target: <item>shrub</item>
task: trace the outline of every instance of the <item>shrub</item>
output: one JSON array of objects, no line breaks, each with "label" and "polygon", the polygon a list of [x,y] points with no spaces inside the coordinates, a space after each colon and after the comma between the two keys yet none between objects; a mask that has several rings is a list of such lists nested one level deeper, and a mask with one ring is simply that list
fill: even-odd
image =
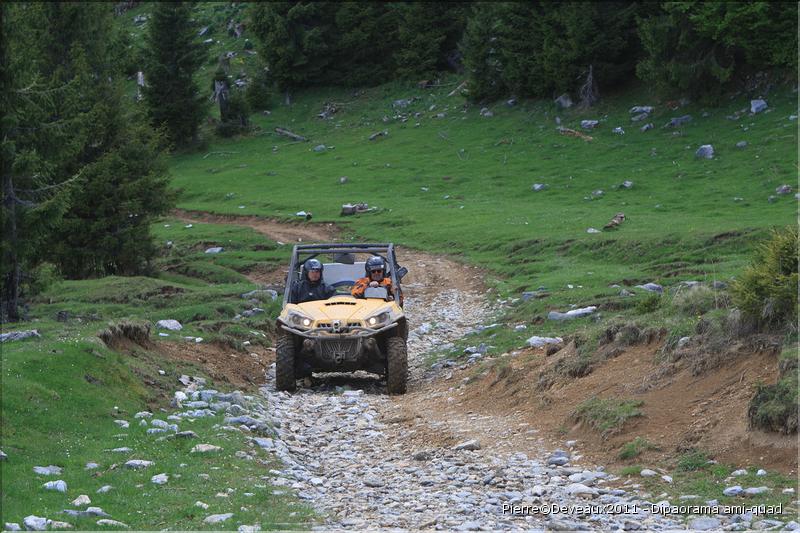
[{"label": "shrub", "polygon": [[661,295],[657,293],[648,293],[643,299],[639,300],[636,306],[636,312],[640,314],[648,314],[656,311],[659,307],[661,303]]},{"label": "shrub", "polygon": [[797,320],[798,288],[798,230],[796,226],[790,226],[780,230],[774,230],[770,239],[757,248],[753,261],[733,284],[732,289],[733,300],[746,316],[755,322],[762,329],[794,329]]},{"label": "shrub", "polygon": [[706,468],[709,464],[708,456],[704,452],[697,450],[692,450],[681,456],[678,462],[677,471],[688,472],[700,470]]},{"label": "shrub", "polygon": [[800,388],[798,384],[798,345],[795,343],[785,349],[779,360],[780,377],[777,383],[773,385],[760,385],[750,403],[748,410],[748,419],[750,427],[787,434],[797,433],[800,414],[798,407],[800,400]]},{"label": "shrub", "polygon": [[601,399],[594,397],[581,403],[572,414],[575,419],[585,422],[594,429],[600,432],[604,437],[619,431],[628,419],[644,415],[639,409],[644,403],[638,400]]},{"label": "shrub", "polygon": [[691,316],[700,316],[713,309],[726,306],[728,299],[712,288],[702,285],[690,287],[684,288],[675,293],[672,298],[671,305],[674,309],[681,313]]},{"label": "shrub", "polygon": [[632,459],[639,456],[643,452],[649,450],[657,449],[657,447],[642,437],[636,437],[636,438],[622,446],[618,455],[619,459],[625,460]]}]

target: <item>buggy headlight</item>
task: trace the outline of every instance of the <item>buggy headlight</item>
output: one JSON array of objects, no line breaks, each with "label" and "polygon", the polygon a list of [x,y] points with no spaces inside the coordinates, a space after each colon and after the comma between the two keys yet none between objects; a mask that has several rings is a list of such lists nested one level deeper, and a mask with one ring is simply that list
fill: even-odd
[{"label": "buggy headlight", "polygon": [[367,318],[367,324],[371,327],[375,327],[380,326],[387,322],[390,317],[390,313],[387,311],[383,311],[385,312]]},{"label": "buggy headlight", "polygon": [[300,328],[308,328],[312,325],[312,320],[308,317],[296,312],[293,312],[289,314],[288,320],[292,326]]}]

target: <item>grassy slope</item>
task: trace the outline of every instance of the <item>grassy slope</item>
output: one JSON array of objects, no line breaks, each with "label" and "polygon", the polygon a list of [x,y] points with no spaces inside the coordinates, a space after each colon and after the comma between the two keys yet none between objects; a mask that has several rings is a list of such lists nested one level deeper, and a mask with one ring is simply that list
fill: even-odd
[{"label": "grassy slope", "polygon": [[[353,231],[367,239],[385,239],[406,245],[461,254],[505,277],[501,288],[515,291],[542,285],[566,293],[565,284],[584,285],[569,300],[584,298],[622,280],[658,281],[728,277],[738,272],[755,237],[763,235],[766,227],[793,223],[797,203],[791,195],[771,204],[766,201],[778,185],[796,182],[796,123],[786,118],[795,111],[795,95],[786,92],[770,95],[771,112],[734,122],[724,116],[748,104],[743,97],[701,118],[702,109],[692,106],[672,112],[659,105],[652,121],[660,126],[673,116],[690,112],[696,119],[675,136],[670,128],[641,133],[629,123],[628,106],[654,101],[642,93],[611,98],[592,112],[560,112],[564,124],[575,128],[581,118],[606,117],[590,143],[556,134],[552,104],[529,102],[513,108],[493,105],[494,118],[480,117],[477,105],[461,112],[462,97],[445,97],[449,87],[425,92],[398,84],[368,90],[358,98],[345,91],[304,93],[292,107],[277,107],[269,117],[254,117],[263,130],[252,138],[215,142],[206,154],[177,157],[172,168],[176,186],[184,189],[180,207],[226,213],[289,217],[300,209],[313,212],[316,220],[344,222],[338,215],[342,203],[364,201],[380,208],[380,212],[346,220]],[[382,123],[382,116],[392,117],[391,100],[412,95],[421,98],[406,111],[423,113],[420,118]],[[629,217],[618,233],[586,234],[587,227],[600,228],[618,211]],[[346,103],[332,122],[314,118],[325,100]],[[311,138],[311,143],[292,143],[271,133],[279,125]],[[710,161],[694,159],[694,150],[703,143],[714,143],[718,156]],[[368,142],[370,132],[388,129],[389,138]],[[613,189],[626,179],[635,182],[632,190]],[[320,154],[310,150],[319,143],[335,147]],[[550,184],[545,192],[531,192],[532,183]],[[585,200],[597,188],[606,191],[601,199]],[[623,137],[610,132],[618,124],[628,129]],[[751,143],[742,151],[733,146],[741,139]],[[730,232],[739,233],[716,240],[713,236]],[[349,176],[348,184],[339,185],[339,176]],[[442,119],[432,118],[440,111],[448,115]]]},{"label": "grassy slope", "polygon": [[[202,521],[208,514],[234,512],[236,517],[214,529],[235,529],[238,525],[260,523],[263,528],[294,528],[311,517],[308,509],[270,490],[265,465],[234,456],[235,451],[249,448],[244,436],[218,430],[221,417],[180,423],[181,429],[197,431],[200,441],[159,443],[134,422],[133,413],[150,408],[163,420],[170,393],[178,387],[177,378],[180,374],[203,375],[203,370],[185,362],[171,361],[141,348],[123,355],[107,349],[94,336],[108,321],[178,319],[186,326],[179,334],[171,333],[166,342],[183,342],[182,336],[202,336],[205,342],[218,341],[241,349],[241,342],[270,343],[259,331],[269,332],[278,304],[268,300],[260,304],[266,313],[235,321],[233,316],[254,305],[239,295],[256,287],[229,266],[247,269],[257,256],[262,263],[272,255],[276,246],[251,230],[203,224],[187,229],[180,221],[166,220],[153,229],[159,242],[174,241],[158,260],[159,277],[118,277],[57,283],[33,301],[30,321],[19,329],[38,328],[43,338],[2,345],[2,449],[10,458],[2,463],[2,490],[1,521],[20,522],[28,513],[69,522],[81,529],[96,529],[95,519],[76,519],[60,514],[78,494],[88,494],[93,503],[134,529],[209,529]],[[156,465],[141,472],[108,468],[132,458],[154,460]],[[222,445],[224,452],[209,458],[187,453],[196,442]],[[32,467],[51,464],[64,467],[63,475],[47,478],[33,474]],[[43,482],[56,479],[65,479],[69,488],[67,495],[42,490]],[[150,476],[163,472],[171,474],[168,485],[151,485]],[[206,246],[223,245],[226,251],[218,255],[203,254]],[[105,450],[125,445],[135,450],[129,454],[114,454]],[[121,430],[112,422],[116,418],[132,421],[130,430]],[[70,317],[66,323],[54,320],[59,311],[69,311]],[[94,492],[107,483],[116,489],[103,495]],[[100,470],[83,470],[89,460],[101,464]],[[193,506],[198,499],[211,505],[207,512]],[[214,496],[232,488],[228,499]],[[227,385],[209,383],[222,391]],[[198,474],[210,474],[206,482]]]}]

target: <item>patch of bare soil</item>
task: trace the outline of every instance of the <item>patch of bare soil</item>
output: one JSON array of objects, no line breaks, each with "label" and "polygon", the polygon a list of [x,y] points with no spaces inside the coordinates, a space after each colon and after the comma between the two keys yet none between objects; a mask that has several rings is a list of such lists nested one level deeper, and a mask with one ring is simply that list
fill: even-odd
[{"label": "patch of bare soil", "polygon": [[255,345],[248,346],[248,352],[239,352],[229,347],[218,344],[200,344],[188,342],[159,342],[156,349],[164,356],[174,359],[192,362],[202,366],[215,381],[223,381],[242,389],[255,389],[266,382],[266,371],[275,359],[274,349]]},{"label": "patch of bare soil", "polygon": [[220,215],[203,212],[174,209],[171,214],[182,221],[189,223],[203,223],[228,224],[249,227],[268,237],[272,240],[289,244],[294,244],[300,242],[336,242],[341,232],[338,227],[331,223],[320,223],[298,222],[294,223],[261,217],[251,216]]},{"label": "patch of bare soil", "polygon": [[[659,342],[647,345],[630,347],[598,366],[588,376],[558,380],[549,390],[541,391],[536,389],[539,373],[559,355],[547,357],[543,350],[526,350],[506,367],[499,366],[460,390],[448,392],[454,400],[447,404],[447,411],[471,411],[475,413],[505,416],[513,415],[515,422],[525,422],[542,431],[554,442],[563,444],[563,440],[578,439],[582,452],[603,465],[625,464],[618,459],[619,447],[637,437],[642,437],[659,448],[643,453],[635,462],[668,462],[684,451],[694,448],[707,451],[718,460],[738,465],[772,469],[788,473],[797,473],[797,437],[750,431],[747,426],[747,408],[758,383],[774,383],[778,377],[776,357],[773,353],[761,352],[741,355],[711,371],[694,376],[689,365],[660,366],[657,362]],[[642,400],[643,417],[630,419],[619,432],[604,438],[595,431],[576,422],[572,414],[579,404],[592,397]],[[471,375],[469,369],[452,381]]]}]

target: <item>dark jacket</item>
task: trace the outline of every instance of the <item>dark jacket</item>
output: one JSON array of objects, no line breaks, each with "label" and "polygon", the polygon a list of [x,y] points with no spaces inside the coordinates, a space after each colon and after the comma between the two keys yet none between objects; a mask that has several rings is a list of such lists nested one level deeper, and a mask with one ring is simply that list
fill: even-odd
[{"label": "dark jacket", "polygon": [[336,291],[334,288],[326,284],[321,280],[315,283],[305,279],[296,283],[292,288],[290,296],[290,303],[296,304],[311,301],[327,299],[334,295]]}]

